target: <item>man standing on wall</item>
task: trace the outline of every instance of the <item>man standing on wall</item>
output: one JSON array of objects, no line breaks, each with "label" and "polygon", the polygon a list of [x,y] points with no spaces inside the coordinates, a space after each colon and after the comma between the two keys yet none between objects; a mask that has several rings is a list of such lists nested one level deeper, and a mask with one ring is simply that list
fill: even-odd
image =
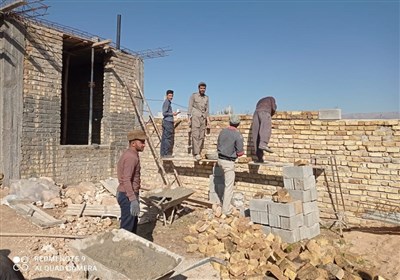
[{"label": "man standing on wall", "polygon": [[222,130],[219,135],[217,143],[218,157],[218,165],[223,169],[224,173],[225,186],[224,191],[222,206],[222,210],[223,214],[228,215],[231,213],[232,209],[231,202],[233,195],[234,184],[235,178],[235,160],[240,156],[244,155],[243,146],[243,137],[237,128],[240,123],[240,119],[238,115],[230,115],[230,126]]},{"label": "man standing on wall", "polygon": [[166,158],[172,157],[173,140],[174,134],[174,116],[178,115],[181,112],[173,112],[172,110],[171,103],[173,98],[174,92],[173,90],[167,90],[166,94],[166,98],[163,104],[162,109],[163,118],[162,127],[162,137],[161,142],[160,153],[161,157]]},{"label": "man standing on wall", "polygon": [[201,157],[200,153],[203,146],[205,135],[206,129],[210,128],[209,109],[209,96],[205,95],[206,89],[206,85],[203,81],[198,84],[198,92],[192,94],[189,101],[188,112],[189,122],[189,126],[191,130],[192,138],[192,151],[195,159],[200,161]]},{"label": "man standing on wall", "polygon": [[143,152],[147,137],[144,131],[138,130],[134,130],[128,133],[127,138],[129,142],[129,147],[121,156],[117,165],[117,172],[119,184],[117,190],[117,194],[116,194],[118,203],[121,209],[121,217],[120,228],[124,229],[130,232],[136,233],[138,221],[138,217],[140,213],[139,196],[139,192],[141,185],[140,172],[141,168],[140,163],[139,152]]},{"label": "man standing on wall", "polygon": [[271,136],[272,122],[271,118],[276,112],[277,106],[274,97],[264,97],[258,101],[253,117],[252,128],[252,136],[258,162],[263,162],[264,151],[271,153],[273,152],[268,145]]}]

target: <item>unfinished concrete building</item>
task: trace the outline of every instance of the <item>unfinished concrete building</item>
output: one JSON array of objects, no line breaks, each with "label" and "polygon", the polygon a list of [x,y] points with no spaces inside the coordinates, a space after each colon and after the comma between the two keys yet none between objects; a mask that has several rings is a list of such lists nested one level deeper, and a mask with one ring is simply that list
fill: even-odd
[{"label": "unfinished concrete building", "polygon": [[126,132],[135,127],[135,111],[130,97],[138,94],[138,85],[143,89],[143,58],[134,52],[118,50],[110,40],[102,40],[92,35],[48,22],[17,17],[3,12],[0,20],[1,30],[0,46],[1,50],[0,71],[0,173],[4,174],[3,184],[7,185],[10,179],[44,176],[48,176],[59,182],[68,183],[83,181],[94,181],[114,175],[116,161],[122,149],[127,148]]}]

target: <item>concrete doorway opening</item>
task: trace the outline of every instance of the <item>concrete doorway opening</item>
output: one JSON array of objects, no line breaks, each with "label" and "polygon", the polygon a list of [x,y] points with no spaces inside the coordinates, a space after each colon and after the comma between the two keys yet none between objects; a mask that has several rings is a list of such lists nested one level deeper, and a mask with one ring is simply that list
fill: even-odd
[{"label": "concrete doorway opening", "polygon": [[[104,97],[103,90],[104,64],[105,56],[103,48],[94,48],[92,53],[92,42],[82,41],[82,39],[65,36],[63,42],[63,56],[62,89],[61,128],[60,145],[78,145],[101,144],[101,133],[103,113],[103,101]],[[92,94],[92,102],[90,97]]]}]

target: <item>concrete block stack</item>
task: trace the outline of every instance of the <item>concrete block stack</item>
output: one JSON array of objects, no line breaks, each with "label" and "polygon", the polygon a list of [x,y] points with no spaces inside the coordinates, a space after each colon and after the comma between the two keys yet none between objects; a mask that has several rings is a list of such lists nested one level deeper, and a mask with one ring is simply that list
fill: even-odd
[{"label": "concrete block stack", "polygon": [[270,199],[254,199],[250,201],[250,217],[253,222],[263,225],[263,230],[267,233],[271,232],[281,237],[284,242],[293,243],[304,239],[308,239],[316,236],[320,234],[319,219],[319,212],[317,202],[317,195],[314,176],[311,167],[296,166],[294,167],[284,167],[283,178],[284,176],[284,185],[294,201],[287,203],[281,203],[275,202]]},{"label": "concrete block stack", "polygon": [[303,210],[303,217],[304,223],[300,230],[300,238],[303,239],[312,238],[320,234],[320,227],[319,223],[320,219],[317,198],[316,182],[313,173],[313,168],[310,166],[291,166],[283,168],[283,172],[284,186],[285,188],[293,199],[301,201]]}]

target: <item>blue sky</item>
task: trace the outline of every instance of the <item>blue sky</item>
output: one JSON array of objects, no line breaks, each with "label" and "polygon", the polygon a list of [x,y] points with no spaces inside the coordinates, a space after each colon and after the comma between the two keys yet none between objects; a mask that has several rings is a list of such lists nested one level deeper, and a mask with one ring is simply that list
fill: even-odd
[{"label": "blue sky", "polygon": [[211,112],[216,112],[230,105],[236,113],[252,113],[257,101],[264,96],[275,96],[280,111],[316,110],[330,108],[341,108],[343,113],[376,112],[391,112],[400,111],[399,88],[399,1],[324,1],[174,1],[101,1],[54,1],[48,0],[43,3],[50,6],[45,19],[82,30],[115,41],[117,13],[122,15],[121,45],[132,50],[155,49],[159,47],[172,48],[169,56],[145,60],[145,81],[144,92],[148,99],[161,101],[149,101],[154,112],[160,110],[166,89],[175,90],[174,103],[187,107],[190,94],[197,91],[197,83],[204,80],[207,84],[207,93],[210,97]]}]

